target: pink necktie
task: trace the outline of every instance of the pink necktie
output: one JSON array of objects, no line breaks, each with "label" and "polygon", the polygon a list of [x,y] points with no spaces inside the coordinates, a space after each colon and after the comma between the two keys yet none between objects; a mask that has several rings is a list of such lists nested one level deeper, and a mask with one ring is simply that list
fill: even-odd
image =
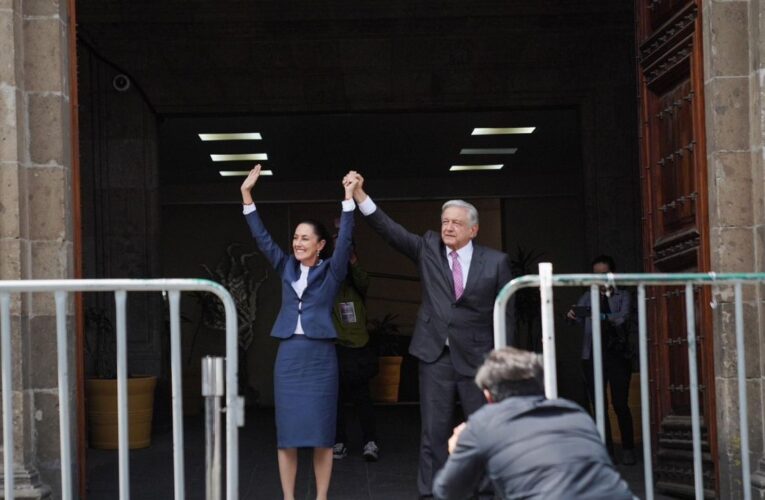
[{"label": "pink necktie", "polygon": [[457,300],[459,300],[464,291],[464,287],[462,270],[458,255],[456,251],[452,251],[450,254],[452,258],[453,262],[452,270],[453,276],[455,296]]}]

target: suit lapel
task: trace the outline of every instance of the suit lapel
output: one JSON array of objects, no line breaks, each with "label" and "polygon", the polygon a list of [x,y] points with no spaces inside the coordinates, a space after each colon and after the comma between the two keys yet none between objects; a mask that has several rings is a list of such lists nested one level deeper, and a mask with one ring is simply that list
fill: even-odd
[{"label": "suit lapel", "polygon": [[440,266],[441,271],[445,280],[448,285],[449,290],[451,290],[453,295],[454,286],[453,275],[447,259],[447,249],[443,243],[439,238],[438,253],[439,251],[438,259]]},{"label": "suit lapel", "polygon": [[483,248],[474,244],[473,247],[473,253],[468,272],[468,278],[463,291],[463,296],[475,286],[474,283],[478,280],[483,268],[484,262]]},{"label": "suit lapel", "polygon": [[309,269],[307,280],[307,286],[309,286],[318,279],[318,278],[322,273],[318,272],[322,265],[329,265],[323,261],[317,265]]},{"label": "suit lapel", "polygon": [[299,272],[300,264],[294,257],[290,257],[285,267],[284,278],[285,284],[296,296],[297,294],[291,284],[299,279]]}]

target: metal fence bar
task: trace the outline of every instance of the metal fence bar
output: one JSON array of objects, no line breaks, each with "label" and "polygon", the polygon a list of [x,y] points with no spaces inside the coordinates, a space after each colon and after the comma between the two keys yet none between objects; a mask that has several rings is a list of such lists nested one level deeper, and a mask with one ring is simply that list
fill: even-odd
[{"label": "metal fence bar", "polygon": [[693,449],[694,487],[696,500],[700,500],[704,497],[701,447],[700,414],[699,406],[697,356],[695,317],[695,307],[693,293],[693,286],[690,282],[685,287],[685,295],[686,317],[688,352],[689,381],[691,401],[691,410]]},{"label": "metal fence bar", "polygon": [[0,358],[2,362],[2,382],[3,430],[4,470],[4,492],[6,500],[14,498],[14,470],[13,411],[12,360],[12,345],[10,311],[10,294],[0,291]]},{"label": "metal fence bar", "polygon": [[744,338],[744,319],[743,310],[742,287],[741,283],[735,284],[735,316],[736,338],[737,366],[739,406],[741,455],[742,471],[742,484],[744,496],[744,500],[751,500],[751,489],[749,443],[748,408],[746,381],[746,360]]},{"label": "metal fence bar", "polygon": [[72,496],[71,434],[70,422],[69,385],[68,350],[66,323],[67,292],[59,291],[55,293],[56,314],[58,379],[59,404],[60,408],[59,414],[61,468],[61,494],[63,500],[71,500]]},{"label": "metal fence bar", "polygon": [[126,317],[126,292],[122,290],[115,291],[116,317],[117,378],[118,420],[119,474],[119,484],[120,500],[130,500],[129,467],[129,434],[128,423],[127,350]]},{"label": "metal fence bar", "polygon": [[601,334],[600,311],[600,291],[598,285],[591,285],[590,289],[591,311],[592,349],[591,356],[593,363],[594,393],[595,403],[594,401],[597,427],[602,440],[606,443],[605,424],[605,393],[603,379],[602,332]]},{"label": "metal fence bar", "polygon": [[[540,290],[542,325],[543,335],[542,335],[545,394],[548,399],[556,399],[558,396],[557,385],[557,375],[555,341],[555,336],[553,302],[552,267],[550,263],[539,263],[540,283]],[[504,309],[502,315],[504,319]]]},{"label": "metal fence bar", "polygon": [[205,399],[205,434],[206,452],[205,456],[206,474],[206,500],[220,500],[221,496],[221,440],[220,436],[221,422],[221,398],[224,394],[224,358],[220,357],[206,356],[202,361],[202,394]]},{"label": "metal fence bar", "polygon": [[[610,274],[565,274],[552,276],[552,286],[589,287],[605,285],[638,286],[639,344],[640,358],[643,449],[644,470],[646,486],[646,499],[654,499],[650,423],[647,320],[645,286],[685,286],[691,403],[691,410],[694,462],[694,487],[696,498],[702,498],[704,493],[703,484],[699,393],[695,315],[693,285],[733,285],[737,291],[735,300],[737,369],[741,439],[743,496],[745,500],[751,499],[751,483],[748,432],[748,402],[746,396],[746,375],[743,312],[741,288],[744,284],[752,285],[765,282],[765,273],[682,273],[672,274],[650,273]],[[525,288],[541,288],[544,278],[540,275],[526,275],[512,280],[500,292],[495,300],[494,317],[494,330],[495,348],[502,348],[507,344],[505,312],[507,304],[518,290]],[[594,315],[600,302],[593,298],[592,307]],[[595,324],[593,320],[593,344],[596,342]],[[596,382],[596,391],[603,385]],[[599,350],[593,345],[593,354]]]},{"label": "metal fence bar", "polygon": [[639,357],[641,381],[641,415],[644,471],[646,500],[653,500],[654,496],[654,484],[653,479],[650,425],[649,373],[648,366],[647,325],[646,302],[646,294],[644,285],[638,285],[638,313],[639,335]]},{"label": "metal fence bar", "polygon": [[[235,304],[228,291],[219,284],[208,280],[196,279],[162,279],[140,280],[125,279],[109,280],[16,280],[0,281],[0,360],[2,364],[2,381],[4,470],[5,474],[4,489],[6,498],[13,498],[14,487],[12,353],[10,314],[10,293],[45,292],[114,292],[117,317],[116,325],[117,341],[119,446],[119,481],[120,499],[129,499],[129,482],[127,400],[127,354],[126,295],[128,291],[155,292],[171,291],[171,310],[176,308],[172,305],[174,292],[197,291],[211,293],[220,299],[224,307],[226,322],[226,451],[226,496],[228,500],[238,499],[238,427],[244,424],[244,401],[238,394],[238,321]],[[176,363],[178,371],[173,370],[174,411],[174,439],[178,437],[177,429],[182,409],[180,405],[181,390],[180,363]],[[63,411],[68,399],[68,384],[59,382],[59,394]],[[175,477],[176,498],[183,498],[183,478]],[[183,471],[183,463],[176,454],[174,466],[176,474]],[[63,456],[72,456],[65,450],[64,439],[69,439],[62,435],[62,474],[65,468]],[[57,314],[57,332],[61,331],[58,323],[63,320],[65,329],[65,308],[63,314]],[[182,457],[183,447],[182,442],[175,441],[176,452]],[[60,422],[62,433],[69,431],[69,426]],[[179,320],[175,327],[178,341],[180,334]],[[59,348],[58,354],[66,353],[66,349]],[[179,361],[180,357],[178,349],[175,359]]]},{"label": "metal fence bar", "polygon": [[226,326],[226,361],[225,365],[226,375],[226,424],[227,428],[226,441],[226,500],[239,500],[239,493],[238,486],[239,482],[238,457],[239,442],[238,437],[238,428],[244,425],[244,398],[238,395],[238,336],[236,307],[230,295],[226,292],[225,296],[218,294],[225,306]]},{"label": "metal fence bar", "polygon": [[185,484],[183,415],[182,397],[181,348],[180,309],[180,292],[172,289],[169,293],[169,301],[171,354],[171,381],[172,403],[173,437],[174,483],[174,500],[185,500]]}]

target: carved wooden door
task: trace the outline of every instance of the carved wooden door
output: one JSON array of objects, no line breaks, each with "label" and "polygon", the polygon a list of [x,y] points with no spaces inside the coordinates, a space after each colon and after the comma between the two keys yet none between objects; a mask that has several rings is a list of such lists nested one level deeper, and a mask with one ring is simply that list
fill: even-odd
[{"label": "carved wooden door", "polygon": [[[640,170],[641,177],[644,250],[644,267],[647,272],[709,271],[709,237],[707,201],[700,0],[636,0],[641,149]],[[667,493],[692,494],[693,476],[689,381],[684,288],[657,288],[649,291],[649,322],[652,401],[652,426],[656,488]],[[704,460],[704,484],[710,497],[716,490],[714,382],[710,308],[699,306],[710,301],[710,290],[695,290],[699,374]]]}]

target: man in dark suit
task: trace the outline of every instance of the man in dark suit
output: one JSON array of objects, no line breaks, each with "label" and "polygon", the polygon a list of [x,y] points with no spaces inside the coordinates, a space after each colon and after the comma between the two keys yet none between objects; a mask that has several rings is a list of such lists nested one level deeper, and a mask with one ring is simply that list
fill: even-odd
[{"label": "man in dark suit", "polygon": [[509,347],[492,351],[475,378],[476,384],[482,389],[489,403],[471,416],[466,424],[458,426],[449,442],[449,460],[435,478],[434,495],[438,500],[464,500],[473,494],[485,474],[491,479],[495,491],[500,498],[632,500],[633,495],[614,467],[592,420],[584,410],[574,403],[563,399],[547,400],[544,396],[542,364],[537,354]]},{"label": "man in dark suit", "polygon": [[[511,278],[510,260],[506,254],[471,242],[478,234],[478,213],[474,206],[461,200],[452,200],[442,206],[440,234],[429,230],[423,235],[413,234],[387,216],[364,192],[362,177],[357,174],[359,181],[354,197],[370,226],[391,245],[417,264],[422,286],[422,299],[409,352],[419,360],[420,407],[422,424],[418,476],[418,491],[422,498],[431,497],[434,476],[447,460],[447,442],[451,432],[457,397],[467,417],[485,403],[484,397],[472,381],[477,369],[493,346],[493,306],[497,294]],[[508,325],[514,325],[510,306]]]}]

